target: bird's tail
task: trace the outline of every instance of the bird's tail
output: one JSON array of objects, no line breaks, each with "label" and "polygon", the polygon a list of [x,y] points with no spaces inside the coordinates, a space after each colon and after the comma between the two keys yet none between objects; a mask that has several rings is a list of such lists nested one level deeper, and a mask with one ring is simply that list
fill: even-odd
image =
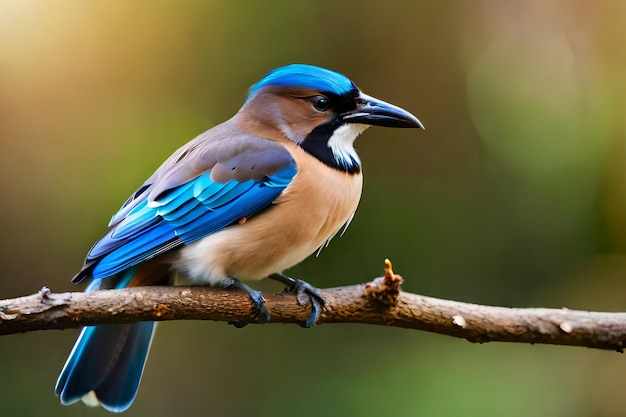
[{"label": "bird's tail", "polygon": [[[115,324],[84,327],[69,356],[55,386],[55,394],[60,397],[61,403],[67,405],[82,399],[86,404],[93,406],[99,405],[112,412],[121,412],[130,407],[136,395],[148,354],[156,324],[151,321],[131,324]],[[94,280],[85,291],[126,287],[137,271],[132,268],[118,277],[102,280]]]}]

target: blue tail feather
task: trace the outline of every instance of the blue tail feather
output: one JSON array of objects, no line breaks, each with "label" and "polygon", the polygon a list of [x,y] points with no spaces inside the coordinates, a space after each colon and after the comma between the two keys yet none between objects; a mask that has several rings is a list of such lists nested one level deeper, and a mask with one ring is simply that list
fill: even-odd
[{"label": "blue tail feather", "polygon": [[132,403],[136,395],[155,327],[155,323],[151,322],[135,323],[136,324],[89,326],[84,328],[57,382],[55,394],[60,396],[62,404],[71,404],[81,399],[91,391],[95,393],[101,405],[109,411],[118,412],[126,410]]},{"label": "blue tail feather", "polygon": [[153,321],[129,325],[134,327],[129,331],[124,351],[119,356],[115,365],[111,370],[107,377],[95,391],[97,397],[103,407],[112,412],[122,412],[129,408],[136,396],[147,358],[152,338],[156,325]]},{"label": "blue tail feather", "polygon": [[[63,404],[73,404],[93,391],[100,405],[111,412],[121,412],[130,407],[136,395],[146,361],[156,324],[151,321],[131,324],[116,324],[84,327],[81,332],[57,381],[55,392]],[[88,291],[106,287],[120,288],[126,286],[136,271],[131,269],[119,279],[112,282],[105,280],[94,280],[87,289]]]}]

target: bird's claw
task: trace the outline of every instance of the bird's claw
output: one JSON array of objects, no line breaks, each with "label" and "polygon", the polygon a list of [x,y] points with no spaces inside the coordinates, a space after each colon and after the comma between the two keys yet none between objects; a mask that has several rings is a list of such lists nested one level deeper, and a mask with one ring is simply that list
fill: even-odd
[{"label": "bird's claw", "polygon": [[232,279],[232,281],[229,281],[226,286],[228,288],[232,287],[241,289],[247,293],[255,309],[257,320],[232,320],[228,322],[237,328],[241,328],[251,323],[262,324],[267,323],[271,321],[271,316],[265,305],[265,300],[261,292],[253,289],[236,279]]},{"label": "bird's claw", "polygon": [[287,292],[295,294],[297,300],[300,305],[311,304],[311,313],[302,327],[310,328],[318,320],[325,303],[318,289],[305,281],[301,280],[297,280],[279,273],[271,274],[270,278],[285,284]]}]

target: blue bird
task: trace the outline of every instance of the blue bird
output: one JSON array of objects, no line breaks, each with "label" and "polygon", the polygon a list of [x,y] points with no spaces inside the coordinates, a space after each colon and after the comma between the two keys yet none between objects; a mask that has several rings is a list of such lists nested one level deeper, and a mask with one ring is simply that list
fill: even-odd
[{"label": "blue bird", "polygon": [[[89,251],[82,269],[74,278],[74,282],[91,279],[86,291],[144,285],[170,285],[180,276],[195,284],[242,289],[248,293],[257,310],[259,323],[270,321],[262,294],[241,282],[269,277],[284,283],[302,303],[311,302],[312,312],[305,325],[311,326],[318,317],[323,301],[315,288],[303,281],[289,278],[280,272],[298,263],[328,243],[354,216],[362,190],[361,164],[353,145],[356,138],[371,125],[406,128],[424,128],[415,116],[400,108],[362,93],[353,82],[340,73],[310,65],[294,64],[273,70],[252,86],[243,107],[229,120],[205,132],[173,153],[139,189],[130,196],[110,221],[109,230]],[[89,405],[99,405],[112,412],[121,412],[130,407],[136,395],[155,329],[155,322],[91,326],[83,328],[58,379],[55,390],[63,405],[82,400]]]}]

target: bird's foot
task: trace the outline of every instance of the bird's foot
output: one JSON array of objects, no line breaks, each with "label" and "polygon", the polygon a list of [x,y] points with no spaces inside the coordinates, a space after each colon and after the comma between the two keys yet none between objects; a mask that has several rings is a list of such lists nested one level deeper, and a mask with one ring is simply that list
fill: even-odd
[{"label": "bird's foot", "polygon": [[304,324],[304,327],[308,328],[315,324],[325,303],[318,289],[317,288],[302,280],[297,280],[282,274],[283,273],[274,273],[268,277],[282,283],[286,286],[287,291],[296,295],[297,300],[300,305],[311,304],[312,311]]},{"label": "bird's foot", "polygon": [[261,324],[270,322],[271,317],[267,309],[264,304],[265,300],[261,292],[253,289],[240,281],[236,279],[229,279],[224,286],[226,288],[237,288],[246,292],[253,304],[256,311],[257,320],[250,320],[230,321],[229,324],[231,324],[238,328],[242,328],[248,324],[253,323]]}]

